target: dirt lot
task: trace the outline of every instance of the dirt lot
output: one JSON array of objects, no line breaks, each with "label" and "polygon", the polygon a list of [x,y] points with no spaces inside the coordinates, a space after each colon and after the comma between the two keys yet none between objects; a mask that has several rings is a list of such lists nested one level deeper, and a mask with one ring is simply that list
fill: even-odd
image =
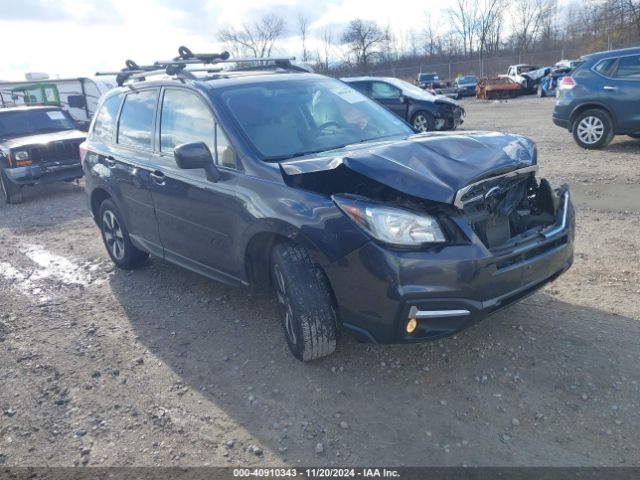
[{"label": "dirt lot", "polygon": [[82,187],[69,184],[30,189],[24,204],[0,208],[0,464],[13,465],[360,465],[640,465],[640,142],[620,136],[603,152],[580,151],[568,133],[550,123],[553,99],[528,98],[504,103],[465,101],[469,113],[464,128],[495,129],[526,134],[538,141],[541,172],[556,182],[569,181],[575,193],[578,226],[575,264],[568,273],[536,295],[451,339],[411,346],[371,346],[343,336],[334,356],[311,364],[298,363],[288,352],[280,329],[275,302],[215,283],[156,259],[134,274],[112,268],[94,225],[88,216]]}]

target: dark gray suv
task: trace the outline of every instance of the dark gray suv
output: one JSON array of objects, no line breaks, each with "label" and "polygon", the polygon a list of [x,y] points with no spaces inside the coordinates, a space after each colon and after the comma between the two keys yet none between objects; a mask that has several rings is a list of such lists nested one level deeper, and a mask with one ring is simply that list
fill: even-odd
[{"label": "dark gray suv", "polygon": [[553,114],[553,121],[556,125],[566,128],[572,133],[577,144],[586,149],[597,149],[606,146],[612,139],[614,135],[626,134],[634,138],[640,138],[640,47],[596,53],[583,57],[584,62],[569,76],[562,78],[559,84],[557,101]]}]

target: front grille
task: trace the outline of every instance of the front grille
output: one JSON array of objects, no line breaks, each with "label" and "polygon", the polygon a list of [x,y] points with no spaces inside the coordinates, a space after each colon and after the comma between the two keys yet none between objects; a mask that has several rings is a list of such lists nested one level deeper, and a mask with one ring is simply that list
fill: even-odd
[{"label": "front grille", "polygon": [[66,141],[68,142],[52,142],[46,145],[31,147],[30,149],[30,157],[34,163],[62,162],[66,163],[79,162],[80,158],[79,146],[81,142],[77,141],[73,142]]}]

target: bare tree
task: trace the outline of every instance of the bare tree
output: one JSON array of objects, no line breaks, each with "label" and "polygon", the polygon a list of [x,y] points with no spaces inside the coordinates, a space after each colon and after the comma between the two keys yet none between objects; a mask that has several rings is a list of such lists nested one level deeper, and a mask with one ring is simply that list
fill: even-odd
[{"label": "bare tree", "polygon": [[431,12],[426,11],[425,14],[426,25],[423,31],[424,41],[424,53],[431,56],[435,55],[437,51],[437,47],[439,42],[439,37],[437,29],[433,25],[432,17]]},{"label": "bare tree", "polygon": [[553,15],[554,10],[555,0],[515,0],[514,6],[513,25],[513,35],[516,42],[516,46],[520,53],[524,53],[530,49],[532,45],[538,38],[544,23],[549,15]]},{"label": "bare tree", "polygon": [[385,41],[385,34],[375,21],[362,20],[358,18],[350,22],[342,36],[342,43],[348,46],[350,52],[355,59],[356,64],[366,69],[374,57],[380,55],[380,50],[383,46]]},{"label": "bare tree", "polygon": [[320,36],[319,41],[319,47],[316,52],[317,62],[316,66],[319,71],[325,73],[329,72],[331,58],[333,54],[333,39],[331,31],[325,29]]},{"label": "bare tree", "polygon": [[244,52],[255,57],[262,58],[270,56],[274,48],[277,41],[281,38],[285,31],[286,23],[283,18],[274,14],[268,14],[253,23],[245,23],[238,30],[231,27],[224,28],[219,31],[218,36],[219,40],[225,43],[230,50]]},{"label": "bare tree", "polygon": [[476,37],[478,9],[476,0],[456,0],[455,6],[447,10],[451,24],[456,32],[462,40],[463,48],[464,55],[473,54]]},{"label": "bare tree", "polygon": [[302,44],[302,56],[301,61],[304,63],[308,62],[309,58],[308,52],[306,47],[307,43],[308,20],[306,16],[301,13],[297,17],[298,30],[301,38]]}]

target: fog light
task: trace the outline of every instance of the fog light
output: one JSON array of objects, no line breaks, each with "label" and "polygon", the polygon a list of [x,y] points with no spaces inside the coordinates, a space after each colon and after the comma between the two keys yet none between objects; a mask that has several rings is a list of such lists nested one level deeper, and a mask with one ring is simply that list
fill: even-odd
[{"label": "fog light", "polygon": [[407,333],[411,334],[412,333],[416,330],[418,323],[416,319],[415,318],[411,318],[407,323],[406,325],[406,329]]}]

